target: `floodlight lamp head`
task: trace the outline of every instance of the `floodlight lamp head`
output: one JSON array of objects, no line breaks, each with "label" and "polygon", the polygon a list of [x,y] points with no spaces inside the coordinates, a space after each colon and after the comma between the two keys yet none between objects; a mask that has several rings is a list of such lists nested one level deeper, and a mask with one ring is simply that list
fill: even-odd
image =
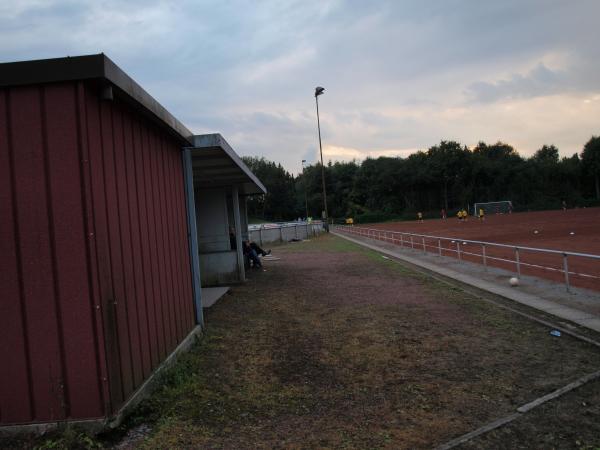
[{"label": "floodlight lamp head", "polygon": [[315,88],[315,97],[316,97],[323,94],[325,90],[325,88],[319,86]]}]

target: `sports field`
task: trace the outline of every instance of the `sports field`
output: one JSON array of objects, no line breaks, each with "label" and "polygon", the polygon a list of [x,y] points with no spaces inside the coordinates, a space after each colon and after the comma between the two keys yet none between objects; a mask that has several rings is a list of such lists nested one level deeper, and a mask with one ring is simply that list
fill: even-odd
[{"label": "sports field", "polygon": [[[410,221],[361,225],[372,229],[404,232],[452,238],[456,238],[457,242],[445,241],[441,242],[443,256],[458,257],[457,243],[460,247],[462,259],[483,264],[482,245],[463,244],[463,239],[520,246],[586,253],[600,255],[600,208],[586,208],[581,209],[488,215],[483,222],[471,216],[464,223],[453,217],[443,220]],[[564,282],[563,261],[562,255],[537,253],[521,249],[519,253],[522,274],[542,277],[559,282]],[[596,260],[577,256],[568,256],[569,281],[574,285],[600,291],[600,260]],[[515,263],[493,259],[494,258],[515,261],[515,251],[511,248],[496,248],[492,246],[486,246],[487,264],[509,270],[516,270]],[[437,239],[426,239],[426,250],[435,253],[439,252]],[[422,250],[422,242],[420,238],[414,238],[412,245]],[[398,245],[411,245],[410,241],[398,242]]]}]

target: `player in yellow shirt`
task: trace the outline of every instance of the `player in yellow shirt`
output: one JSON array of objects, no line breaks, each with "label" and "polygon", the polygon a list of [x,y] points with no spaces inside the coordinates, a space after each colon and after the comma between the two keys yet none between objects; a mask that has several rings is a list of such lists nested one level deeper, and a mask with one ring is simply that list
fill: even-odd
[{"label": "player in yellow shirt", "polygon": [[485,212],[483,208],[479,208],[478,217],[479,220],[484,221],[485,219]]}]

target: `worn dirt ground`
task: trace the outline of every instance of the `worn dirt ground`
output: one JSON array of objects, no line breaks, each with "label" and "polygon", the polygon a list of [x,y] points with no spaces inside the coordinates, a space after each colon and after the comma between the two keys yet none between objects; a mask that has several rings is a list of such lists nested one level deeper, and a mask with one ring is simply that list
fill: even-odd
[{"label": "worn dirt ground", "polygon": [[[600,350],[566,336],[554,338],[549,329],[425,277],[379,255],[331,235],[274,249],[279,261],[265,262],[266,272],[251,272],[247,284],[236,287],[206,313],[206,337],[163,377],[163,388],[141,406],[127,425],[150,425],[146,438],[132,441],[128,447],[235,449],[276,448],[308,449],[317,448],[377,449],[432,448],[514,411],[517,407],[600,368]],[[463,448],[595,448],[600,446],[600,383],[592,383],[497,431],[472,442]],[[114,436],[102,445],[114,445]]]},{"label": "worn dirt ground", "polygon": [[[513,411],[518,406],[600,367],[600,354],[597,349],[567,337],[553,338],[546,328],[476,300],[457,290],[427,279],[377,255],[330,236],[276,249],[281,260],[267,265],[267,272],[253,272],[247,285],[239,287],[207,313],[207,335],[195,354],[187,358],[188,370],[182,373],[182,384],[173,384],[177,395],[158,396],[148,408],[161,411],[153,434],[143,445],[148,448],[431,448]],[[584,415],[589,421],[570,420],[563,429],[555,423],[549,428],[543,415],[528,428],[529,447],[548,448],[548,433],[570,436],[563,448],[583,448],[587,445],[600,445],[600,413],[597,408],[571,408],[570,416]],[[482,442],[482,448],[492,448],[510,439],[501,433]],[[590,402],[597,402],[598,385],[591,385]]]}]

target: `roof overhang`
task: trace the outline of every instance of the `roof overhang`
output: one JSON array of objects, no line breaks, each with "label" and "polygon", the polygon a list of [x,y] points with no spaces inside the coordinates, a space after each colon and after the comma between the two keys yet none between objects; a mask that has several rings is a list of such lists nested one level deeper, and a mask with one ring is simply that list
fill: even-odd
[{"label": "roof overhang", "polygon": [[191,152],[192,164],[194,179],[194,187],[202,189],[238,186],[240,195],[252,195],[263,194],[267,192],[265,187],[246,165],[221,135],[219,133],[193,136],[193,142],[194,146],[190,148]]},{"label": "roof overhang", "polygon": [[0,87],[19,86],[80,80],[97,82],[102,87],[111,86],[116,96],[137,108],[145,115],[167,129],[173,136],[177,138],[185,145],[191,144],[193,134],[178,120],[161,105],[137,83],[104,54],[100,54],[16,62],[0,63]]}]

